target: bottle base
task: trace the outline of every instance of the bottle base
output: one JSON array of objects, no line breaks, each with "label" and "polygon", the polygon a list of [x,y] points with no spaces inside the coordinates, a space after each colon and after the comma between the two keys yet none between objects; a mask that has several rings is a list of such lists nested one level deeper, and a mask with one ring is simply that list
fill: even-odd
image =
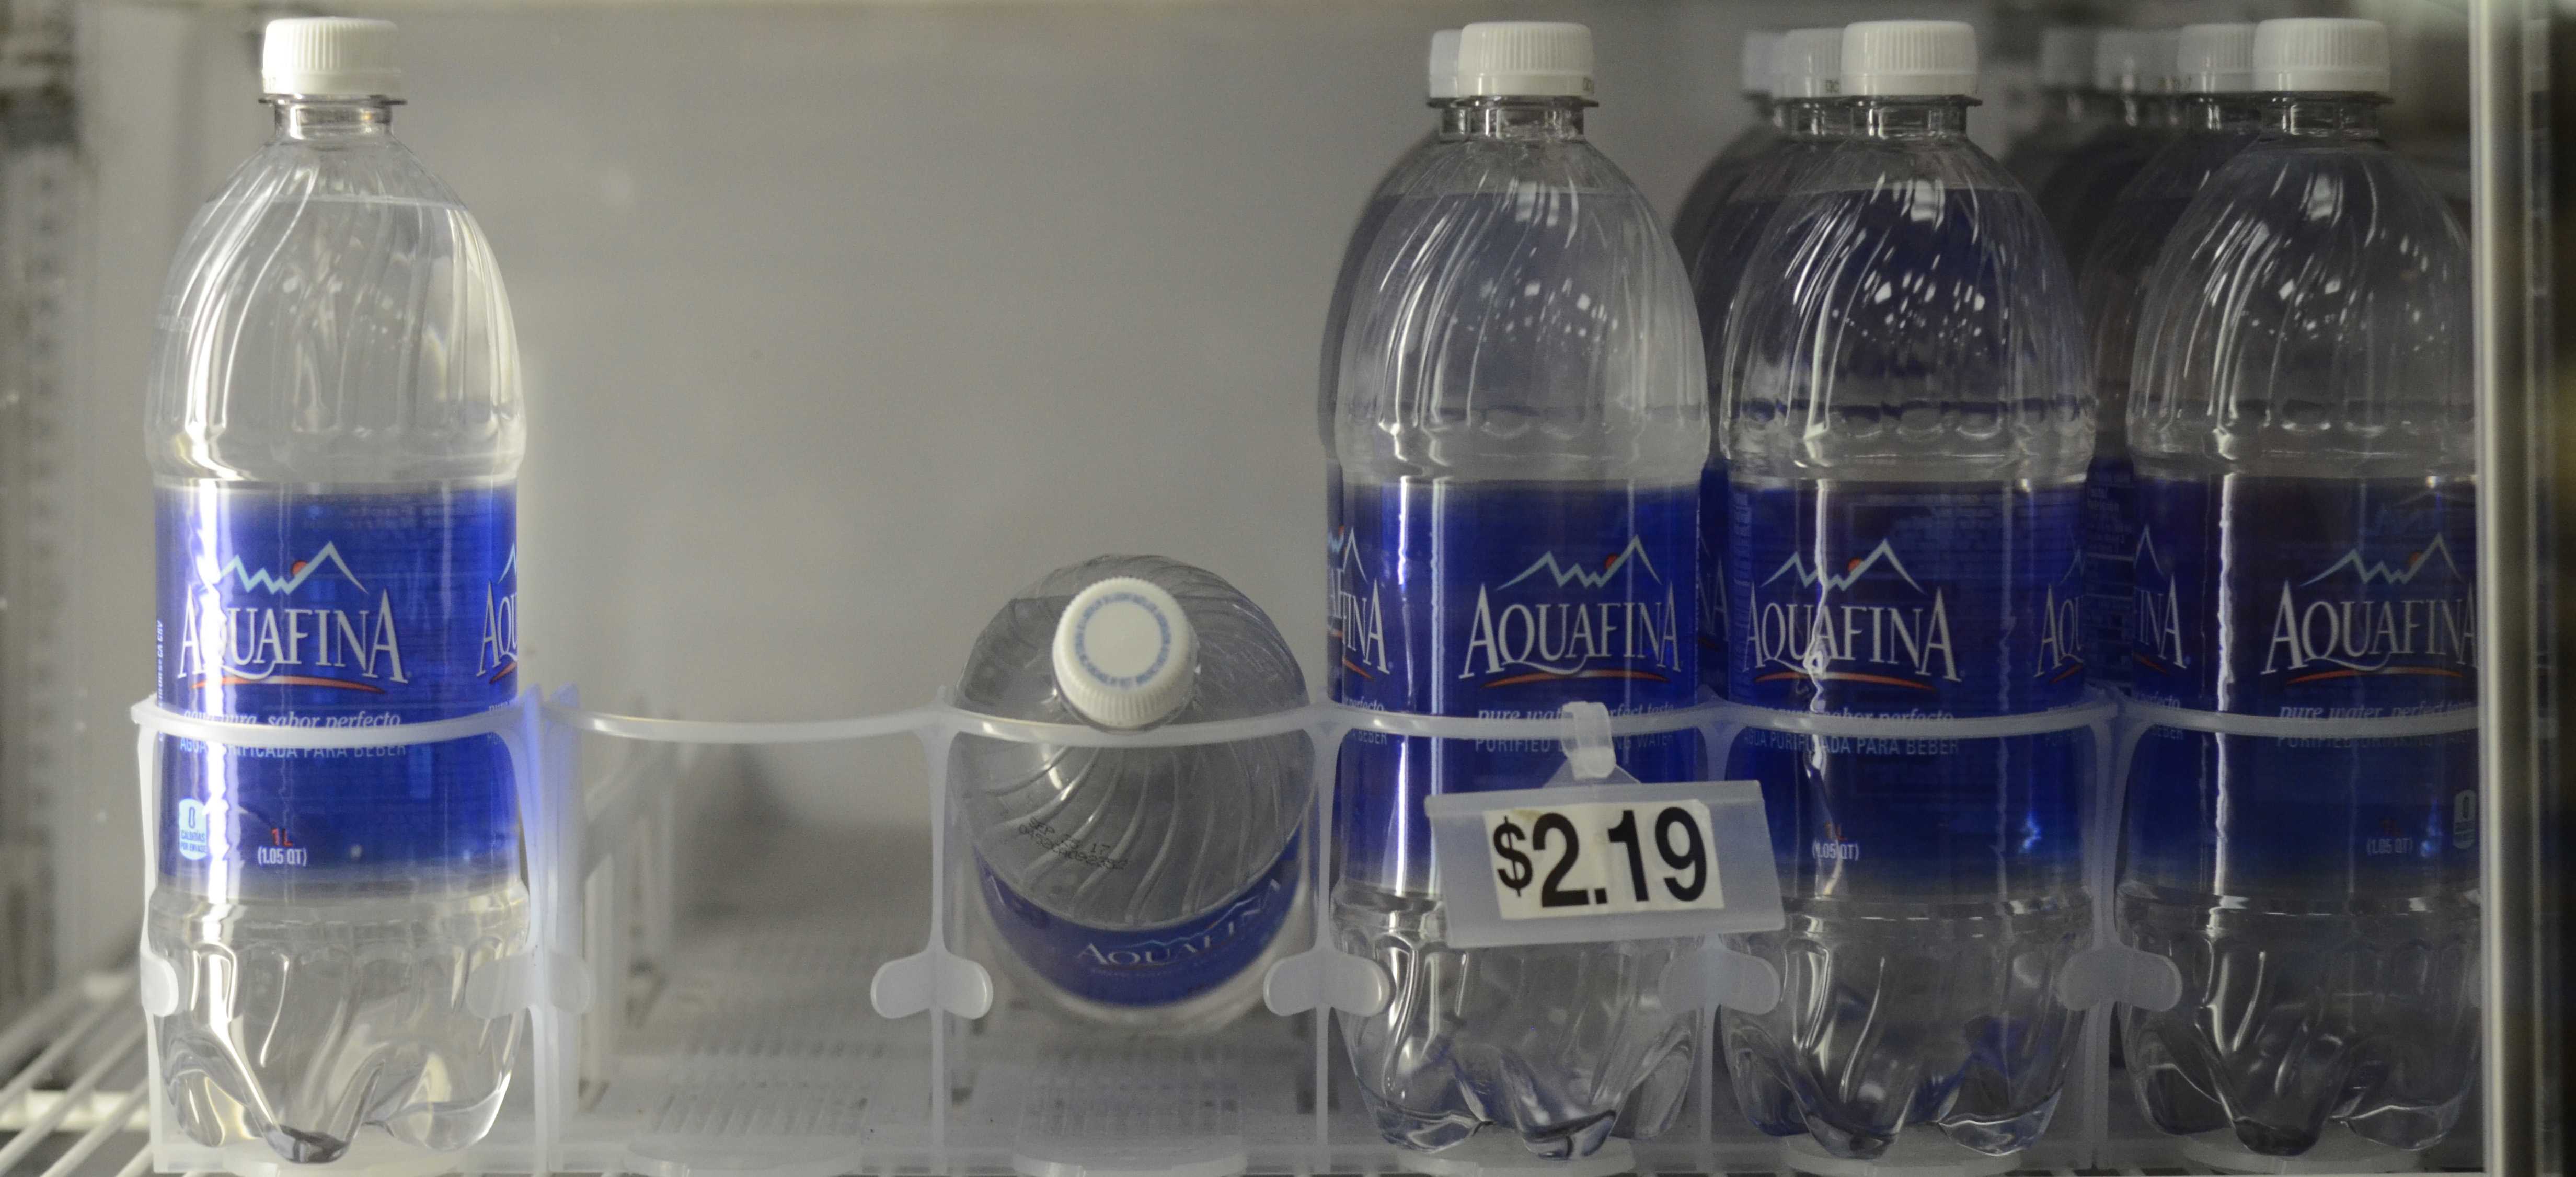
[{"label": "bottle base", "polygon": [[1696,1067],[1696,1009],[1667,1008],[1660,995],[1666,973],[1697,950],[1696,940],[1668,940],[1464,950],[1448,946],[1439,901],[1346,884],[1336,890],[1335,934],[1344,951],[1376,961],[1393,981],[1394,993],[1378,1014],[1336,1017],[1364,1099],[1386,1141],[1418,1153],[1452,1149],[1471,1138],[1516,1137],[1528,1156],[1552,1161],[1595,1157],[1616,1134],[1644,1138],[1659,1134],[1676,1118]]},{"label": "bottle base", "polygon": [[2224,1129],[2185,1137],[2181,1150],[2190,1160],[2224,1172],[2299,1177],[2306,1175],[2377,1173],[2417,1171],[2422,1165],[2420,1154],[2367,1141],[2355,1136],[2339,1133],[2323,1137],[2295,1156],[2265,1154],[2248,1148],[2234,1130]]},{"label": "bottle base", "polygon": [[1823,1177],[1870,1177],[1901,1172],[1907,1177],[1991,1177],[2016,1169],[2019,1153],[1994,1154],[1968,1147],[1929,1127],[1906,1131],[1874,1157],[1864,1159],[1837,1154],[1813,1136],[1793,1136],[1783,1145],[1784,1163],[1793,1170]]},{"label": "bottle base", "polygon": [[516,1011],[490,1018],[474,1010],[467,995],[476,972],[522,951],[528,926],[526,891],[514,882],[503,889],[430,898],[331,904],[229,903],[162,887],[151,897],[148,943],[180,979],[177,1009],[152,1017],[162,1088],[176,1129],[190,1141],[223,1154],[227,1168],[248,1173],[253,1161],[297,1172],[334,1168],[395,1173],[447,1171],[456,1154],[488,1133],[508,1090],[524,1017]]},{"label": "bottle base", "polygon": [[2416,1167],[2411,1153],[2439,1144],[2456,1127],[2475,1084],[2477,1049],[2477,906],[2464,896],[2332,901],[2192,894],[2129,883],[2118,898],[2121,938],[2135,948],[2174,961],[2185,982],[2181,999],[2169,1010],[2121,1009],[2119,1026],[2127,1072],[2146,1118],[2161,1131],[2233,1157],[2223,1167],[2250,1172],[2317,1172],[2307,1160],[2331,1148],[2330,1169],[2375,1159],[2381,1171]]},{"label": "bottle base", "polygon": [[2041,1138],[2054,1114],[2085,1018],[2058,1002],[2055,982],[2090,939],[2090,909],[2080,896],[2030,904],[1876,905],[1837,900],[1794,901],[1787,929],[1739,938],[1740,950],[1770,961],[1783,978],[1783,1000],[1763,1015],[1724,1009],[1718,1019],[1726,1074],[1739,1109],[1764,1133],[1797,1139],[1844,1161],[1877,1166],[1919,1138],[1988,1156],[2014,1155]]},{"label": "bottle base", "polygon": [[1558,1159],[1543,1158],[1507,1130],[1481,1131],[1439,1152],[1419,1158],[1413,1164],[1420,1172],[1437,1177],[1606,1177],[1634,1171],[1636,1164],[1632,1150],[1624,1140],[1611,1139],[1588,1155]]}]

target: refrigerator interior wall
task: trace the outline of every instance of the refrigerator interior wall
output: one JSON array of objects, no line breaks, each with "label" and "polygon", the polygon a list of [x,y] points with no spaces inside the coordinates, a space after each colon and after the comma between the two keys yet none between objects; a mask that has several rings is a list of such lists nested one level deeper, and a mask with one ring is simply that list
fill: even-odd
[{"label": "refrigerator interior wall", "polygon": [[[954,679],[975,632],[1013,589],[1050,568],[1102,551],[1157,551],[1219,571],[1270,611],[1302,653],[1320,654],[1322,518],[1314,421],[1316,338],[1349,219],[1379,173],[1430,125],[1420,94],[1423,34],[1476,19],[1579,19],[1601,40],[1596,141],[1664,207],[1748,116],[1735,94],[1735,47],[1744,30],[1890,16],[1889,3],[1254,1],[1228,4],[363,5],[402,24],[410,94],[396,130],[471,206],[491,237],[517,312],[533,425],[523,493],[527,662],[546,684],[579,683],[594,708],[710,719],[799,720],[900,710]],[[151,689],[149,486],[140,457],[141,390],[164,269],[189,214],[267,134],[252,63],[264,9],[113,2],[83,11],[78,36],[82,296],[58,485],[71,539],[60,645],[75,659],[61,713],[24,720],[64,741],[43,799],[57,981],[130,955],[140,900],[128,703]],[[925,881],[855,894],[848,858],[913,865],[929,812],[917,750],[885,741],[675,757],[644,769],[683,781],[675,812],[630,850],[698,932],[762,904],[814,913],[880,904],[916,937]],[[2466,201],[2464,17],[2427,0],[2345,5],[2284,2],[2092,5],[2090,16],[2160,23],[2349,11],[2397,26],[2402,97],[2391,128]],[[1961,3],[1903,4],[1902,15],[1972,19],[1998,59],[2077,7]],[[2027,63],[1996,62],[1977,127],[1992,148],[2027,110]],[[613,1019],[594,1019],[586,1077],[612,1073]],[[703,934],[695,944],[629,946],[707,960],[747,948]],[[639,1003],[671,996],[649,972],[634,981]]]}]

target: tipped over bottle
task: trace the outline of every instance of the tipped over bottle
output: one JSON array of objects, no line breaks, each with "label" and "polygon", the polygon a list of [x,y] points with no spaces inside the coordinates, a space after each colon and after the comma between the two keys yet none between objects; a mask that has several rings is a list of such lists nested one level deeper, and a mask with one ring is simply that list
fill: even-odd
[{"label": "tipped over bottle", "polygon": [[[1570,701],[1600,702],[1617,714],[1688,707],[1697,689],[1696,569],[1699,476],[1707,455],[1705,378],[1684,267],[1647,199],[1583,134],[1592,86],[1591,34],[1580,25],[1497,22],[1462,30],[1458,90],[1441,141],[1408,177],[1361,272],[1343,351],[1334,435],[1349,534],[1334,554],[1342,607],[1334,691],[1338,702],[1381,711],[1452,716],[1551,717]],[[1334,925],[1342,950],[1380,963],[1395,985],[1385,1008],[1337,1017],[1368,1110],[1386,1140],[1417,1150],[1453,1146],[1489,1122],[1545,1157],[1592,1155],[1616,1129],[1652,1135],[1675,1118],[1691,1081],[1693,1011],[1664,1001],[1661,979],[1698,946],[1680,939],[1476,950],[1451,947],[1422,804],[1430,794],[1540,787],[1565,763],[1555,742],[1440,740],[1358,732],[1345,741],[1338,764]],[[1696,780],[1702,760],[1693,733],[1618,740],[1618,764],[1642,781]]]},{"label": "tipped over bottle", "polygon": [[[2160,727],[2145,733],[2129,766],[2116,917],[2124,940],[2174,963],[2183,991],[2171,1009],[2121,1011],[2124,1057],[2150,1119],[2211,1163],[2247,1169],[2333,1141],[2365,1152],[2427,1149],[2454,1129],[2474,1088],[2479,1050],[2478,733],[2409,734],[2391,727],[2471,709],[2478,702],[2476,474],[2469,249],[2441,199],[2378,134],[2390,78],[2386,30],[2373,21],[2310,19],[2263,22],[2252,47],[2264,134],[2205,181],[2154,267],[2141,306],[2127,431],[2137,470],[2132,691],[2142,700],[2186,710],[2323,722],[2315,736],[2275,738]],[[2395,1168],[2407,1159],[2385,1155],[2355,1168]]]},{"label": "tipped over bottle", "polygon": [[[1259,997],[1262,971],[1303,891],[1298,839],[1312,794],[1310,741],[1302,731],[1227,743],[1149,747],[1058,745],[961,734],[950,749],[950,785],[972,837],[985,913],[1017,972],[1057,1005],[1091,1021],[1133,1030],[1189,1032],[1222,1026]],[[1155,556],[1105,556],[1057,570],[1017,594],[979,635],[955,695],[958,707],[1005,719],[1123,731],[1255,717],[1304,707],[1306,685],[1293,655],[1267,615],[1226,581],[1195,567]]]},{"label": "tipped over bottle", "polygon": [[[170,710],[243,722],[320,727],[399,725],[458,718],[510,702],[517,691],[515,480],[525,442],[516,348],[508,304],[487,241],[457,198],[393,137],[394,27],[382,21],[307,18],[269,24],[262,64],[275,132],[189,226],[164,295],[149,394],[148,453],[156,487],[159,564],[158,698]],[[175,1006],[152,1017],[162,1089],[180,1132],[244,1170],[333,1162],[401,1165],[472,1144],[487,1133],[510,1085],[523,1016],[488,999],[496,969],[528,950],[529,909],[513,770],[500,738],[350,750],[251,750],[165,736],[146,953],[175,974]]]}]

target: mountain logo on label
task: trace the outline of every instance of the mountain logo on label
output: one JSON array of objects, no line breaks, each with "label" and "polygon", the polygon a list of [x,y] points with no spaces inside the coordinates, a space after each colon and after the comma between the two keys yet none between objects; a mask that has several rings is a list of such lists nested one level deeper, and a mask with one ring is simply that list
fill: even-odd
[{"label": "mountain logo on label", "polygon": [[2410,554],[2401,566],[2366,559],[2359,546],[2354,547],[2323,571],[2301,583],[2301,588],[2314,585],[2348,568],[2354,571],[2362,584],[2383,583],[2391,585],[2411,584],[2418,574],[2428,569],[2434,557],[2439,556],[2442,568],[2456,579],[2465,576],[2450,552],[2444,538],[2437,534],[2428,545]]},{"label": "mountain logo on label", "polygon": [[2040,633],[2035,679],[2053,684],[2068,681],[2084,673],[2086,665],[2081,655],[2083,645],[2080,603],[2085,596],[2083,555],[2079,550],[2072,557],[2065,571],[2045,588],[2042,605],[2044,611]]},{"label": "mountain logo on label", "polygon": [[[1890,541],[1882,538],[1865,556],[1845,560],[1839,572],[1823,561],[1810,568],[1803,553],[1793,554],[1756,587],[1751,653],[1756,667],[1777,667],[1754,677],[1754,682],[1837,681],[1936,692],[1940,682],[1961,682],[1944,590],[1926,588],[1908,569]],[[1791,591],[1765,599],[1775,584]]]},{"label": "mountain logo on label", "polygon": [[1805,564],[1803,554],[1794,554],[1762,583],[1766,586],[1792,574],[1802,587],[1823,587],[1830,591],[1846,591],[1857,585],[1869,572],[1883,564],[1917,592],[1925,591],[1907,569],[1889,541],[1883,539],[1867,556],[1846,561],[1843,572],[1837,574],[1825,571],[1820,567],[1812,570]]},{"label": "mountain logo on label", "polygon": [[243,591],[265,591],[277,595],[290,595],[327,566],[362,592],[366,587],[343,560],[334,543],[327,542],[310,557],[291,563],[288,577],[280,578],[264,567],[254,571],[248,569],[238,553],[217,567],[211,560],[201,558],[198,564],[199,578],[208,586],[220,588],[228,581],[237,581]]},{"label": "mountain logo on label", "polygon": [[1363,679],[1372,679],[1391,671],[1385,628],[1385,612],[1377,584],[1368,576],[1358,543],[1353,543],[1351,529],[1344,525],[1327,538],[1332,568],[1328,621],[1330,637],[1340,646],[1339,668]]},{"label": "mountain logo on label", "polygon": [[1677,594],[1652,563],[1642,536],[1633,534],[1622,546],[1597,560],[1564,560],[1553,549],[1542,553],[1516,574],[1498,584],[1477,586],[1458,679],[1481,680],[1480,689],[1497,689],[1581,679],[1624,679],[1663,683],[1685,676]]},{"label": "mountain logo on label", "polygon": [[2470,679],[2475,669],[2475,606],[2472,583],[2438,533],[2399,562],[2369,559],[2358,544],[2305,580],[2282,579],[2267,632],[2262,675],[2286,674],[2286,686],[2355,678],[2399,675]]},{"label": "mountain logo on label", "polygon": [[2131,657],[2142,668],[2156,674],[2179,674],[2191,666],[2182,631],[2183,617],[2177,582],[2157,551],[2151,532],[2142,528],[2133,551]]},{"label": "mountain logo on label", "polygon": [[237,554],[220,563],[201,557],[196,568],[206,592],[181,607],[174,673],[196,691],[219,687],[299,686],[382,695],[389,685],[408,685],[401,639],[389,593],[380,591],[372,608],[362,595],[352,606],[301,607],[283,603],[235,605],[225,599],[230,591],[289,597],[327,569],[362,594],[369,589],[351,570],[333,543],[326,542],[310,557],[292,562],[283,578],[264,566],[254,570]]},{"label": "mountain logo on label", "polygon": [[1640,537],[1632,537],[1625,549],[1605,559],[1597,572],[1584,563],[1563,564],[1552,551],[1543,554],[1528,567],[1499,587],[1507,590],[1544,572],[1558,588],[1575,582],[1593,589],[1607,586],[1632,559],[1641,566],[1646,575],[1660,583],[1661,577],[1654,567]]}]

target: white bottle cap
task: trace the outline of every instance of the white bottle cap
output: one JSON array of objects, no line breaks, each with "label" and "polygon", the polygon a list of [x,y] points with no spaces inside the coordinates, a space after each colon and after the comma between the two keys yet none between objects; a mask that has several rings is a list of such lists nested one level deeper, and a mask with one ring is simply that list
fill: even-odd
[{"label": "white bottle cap", "polygon": [[1976,92],[1978,58],[1975,32],[1969,24],[1953,21],[1893,20],[1854,23],[1844,28],[1840,88],[1847,95],[1909,96],[1968,96]]},{"label": "white bottle cap", "polygon": [[403,79],[396,54],[396,25],[384,20],[348,18],[287,18],[268,22],[263,35],[261,68],[264,93],[340,97],[399,96]]},{"label": "white bottle cap", "polygon": [[1458,89],[1460,96],[1527,97],[1588,97],[1593,91],[1594,46],[1590,30],[1581,24],[1538,22],[1477,22],[1461,28],[1458,69]]},{"label": "white bottle cap", "polygon": [[1784,34],[1770,30],[1755,30],[1746,34],[1741,47],[1739,76],[1742,93],[1758,95],[1774,94],[1773,83],[1776,46]]},{"label": "white bottle cap", "polygon": [[2252,56],[2256,26],[2246,23],[2214,23],[2188,25],[2178,32],[2175,74],[2178,89],[2190,93],[2240,93],[2252,89]]},{"label": "white bottle cap", "polygon": [[1194,631],[1178,601],[1168,591],[1143,578],[1117,577],[1095,582],[1074,597],[1059,620],[1052,647],[1052,665],[1059,694],[1077,712],[1100,726],[1116,729],[1143,728],[1169,717],[1191,699],[1197,670]]},{"label": "white bottle cap", "polygon": [[2060,26],[2043,30],[2039,63],[2039,86],[2050,89],[2068,90],[2085,88],[2090,85],[2098,30],[2090,27]]},{"label": "white bottle cap", "polygon": [[1457,71],[1460,29],[1443,29],[1432,34],[1427,60],[1427,95],[1432,101],[1444,101],[1458,97]]},{"label": "white bottle cap", "polygon": [[2167,30],[2103,30],[2097,38],[2094,65],[2094,88],[2107,93],[2144,93],[2169,92],[2173,87],[2177,34]]},{"label": "white bottle cap", "polygon": [[1772,94],[1778,99],[1830,97],[1840,93],[1843,31],[1840,27],[1802,28],[1781,35],[1772,55]]},{"label": "white bottle cap", "polygon": [[2388,93],[2391,83],[2390,51],[2385,25],[2372,20],[2333,18],[2267,19],[2256,28],[2252,53],[2253,89],[2260,92]]}]

